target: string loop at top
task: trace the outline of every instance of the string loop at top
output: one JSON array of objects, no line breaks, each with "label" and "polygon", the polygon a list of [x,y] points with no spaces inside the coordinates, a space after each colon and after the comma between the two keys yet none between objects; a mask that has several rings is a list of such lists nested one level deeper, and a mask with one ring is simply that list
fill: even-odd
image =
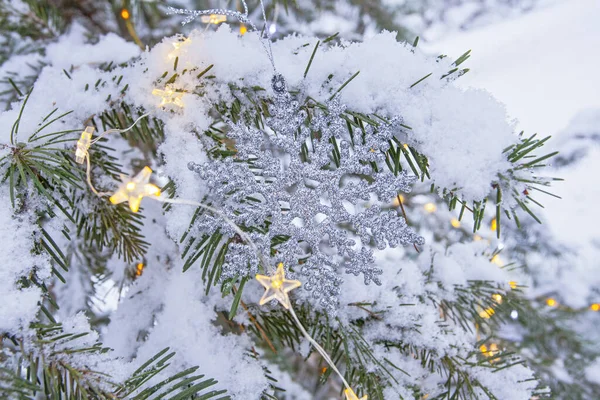
[{"label": "string loop at top", "polygon": [[[218,15],[223,15],[235,18],[240,22],[248,25],[255,31],[259,31],[255,24],[249,19],[248,8],[245,0],[240,0],[244,8],[244,12],[218,8],[202,10],[198,10],[180,9],[169,6],[167,9],[167,14],[187,15],[181,24],[185,25],[191,22],[199,16],[215,14]],[[268,22],[266,16],[266,12],[263,0],[259,0],[265,26],[264,31],[266,39],[259,32],[259,38],[272,66],[274,72],[277,72],[271,45],[271,39],[268,26]]]}]

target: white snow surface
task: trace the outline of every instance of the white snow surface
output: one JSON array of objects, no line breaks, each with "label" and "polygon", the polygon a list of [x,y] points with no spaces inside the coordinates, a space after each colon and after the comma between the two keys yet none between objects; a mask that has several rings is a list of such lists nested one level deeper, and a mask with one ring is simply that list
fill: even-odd
[{"label": "white snow surface", "polygon": [[126,62],[140,54],[140,48],[132,42],[128,42],[121,37],[113,33],[109,33],[100,37],[99,41],[94,44],[88,44],[85,39],[86,29],[75,22],[63,39],[55,43],[48,45],[46,49],[46,61],[56,68],[63,68],[69,70],[71,66],[77,67],[86,64],[96,64],[113,62],[119,64]]},{"label": "white snow surface", "polygon": [[[0,332],[13,332],[21,328],[27,331],[29,323],[35,320],[42,297],[41,289],[36,287],[22,288],[17,281],[22,277],[26,276],[36,268],[40,277],[46,280],[49,276],[51,267],[48,259],[44,256],[39,256],[32,254],[32,245],[39,232],[37,227],[27,216],[13,217],[10,213],[3,210],[0,214],[0,241],[3,251],[3,259],[0,269],[0,317]],[[7,187],[3,185],[0,189],[0,201],[10,205],[10,200]]]},{"label": "white snow surface", "polygon": [[541,135],[553,134],[566,127],[572,117],[583,108],[600,107],[600,78],[597,73],[600,62],[600,53],[594,50],[600,48],[600,29],[596,29],[600,18],[600,3],[596,0],[572,0],[560,2],[528,14],[479,29],[450,36],[428,46],[429,50],[457,57],[470,48],[473,52],[468,64],[470,71],[457,82],[464,87],[471,86],[488,89],[496,98],[505,103],[510,116],[519,119],[519,128],[531,134],[537,132]]}]

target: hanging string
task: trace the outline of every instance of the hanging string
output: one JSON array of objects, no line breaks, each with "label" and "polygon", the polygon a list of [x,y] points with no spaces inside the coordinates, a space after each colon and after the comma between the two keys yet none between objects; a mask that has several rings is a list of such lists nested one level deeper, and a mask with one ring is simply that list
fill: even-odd
[{"label": "hanging string", "polygon": [[[255,24],[249,19],[248,8],[245,0],[240,0],[243,5],[244,12],[218,8],[214,9],[198,10],[180,9],[169,6],[167,9],[167,14],[171,15],[175,14],[180,15],[187,15],[180,24],[185,25],[191,22],[195,19],[201,16],[214,14],[225,15],[236,19],[240,22],[250,26],[255,31],[259,31]],[[269,32],[265,8],[263,0],[260,0],[261,9],[265,26],[264,32],[267,40],[265,40],[262,34],[259,34],[260,41],[269,59],[275,73],[277,72],[271,45],[271,38]]]}]

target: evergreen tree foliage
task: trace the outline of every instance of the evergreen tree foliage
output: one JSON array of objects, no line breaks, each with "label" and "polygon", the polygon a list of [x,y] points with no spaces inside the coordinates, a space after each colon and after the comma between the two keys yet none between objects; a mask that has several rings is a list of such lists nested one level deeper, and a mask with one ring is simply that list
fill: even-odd
[{"label": "evergreen tree foliage", "polygon": [[[176,158],[169,135],[185,129],[190,141],[179,146],[202,145],[212,169],[223,165],[223,190],[213,180],[201,190],[184,186],[198,175],[188,170],[187,182],[168,169],[157,179],[164,197],[173,199],[200,194],[204,203],[225,211],[247,236],[257,241],[276,225],[272,215],[243,214],[245,210],[259,209],[260,199],[231,184],[234,169],[226,166],[243,163],[253,179],[270,178],[258,159],[239,155],[240,133],[252,135],[271,126],[277,101],[271,89],[225,76],[215,64],[199,65],[175,54],[164,71],[150,63],[162,49],[185,46],[184,36],[163,38],[189,31],[176,16],[165,14],[167,6],[201,9],[220,7],[243,10],[239,2],[108,0],[18,0],[0,3],[0,100],[5,113],[0,156],[1,196],[5,210],[1,220],[19,241],[9,263],[19,266],[11,290],[40,297],[20,320],[0,322],[0,397],[13,399],[218,399],[243,398],[244,387],[261,388],[260,399],[339,398],[343,390],[330,366],[308,345],[288,311],[279,306],[259,307],[252,279],[257,271],[268,272],[255,253],[234,257],[247,241],[207,210],[166,203],[143,203],[143,212],[135,213],[124,204],[114,205],[91,191],[88,181],[100,192],[112,192],[120,179],[149,165],[160,169]],[[306,292],[297,294],[296,313],[313,338],[323,346],[356,392],[372,399],[503,399],[496,393],[510,382],[533,398],[588,399],[599,396],[600,388],[584,372],[600,355],[572,325],[587,318],[590,309],[559,306],[551,293],[528,294],[527,284],[535,285],[537,271],[528,266],[529,254],[560,259],[564,250],[545,232],[535,211],[554,179],[545,177],[544,168],[556,152],[543,150],[549,138],[522,135],[499,153],[506,164],[505,172],[487,183],[485,198],[470,198],[463,187],[437,184],[432,159],[408,121],[391,121],[389,115],[360,111],[360,104],[348,104],[338,113],[335,104],[310,97],[307,88],[289,83],[289,100],[304,117],[293,130],[309,125],[321,115],[339,114],[341,131],[327,143],[327,169],[339,168],[343,160],[392,125],[396,130],[376,159],[358,159],[364,181],[374,182],[377,174],[414,175],[418,183],[380,208],[382,213],[393,213],[427,241],[429,248],[415,244],[398,251],[392,262],[412,280],[397,278],[399,271],[383,270],[381,285],[348,294],[349,286],[341,286],[338,312],[321,306]],[[305,78],[312,74],[320,53],[344,48],[346,39],[361,39],[365,33],[388,28],[414,52],[419,40],[405,23],[407,15],[419,15],[431,24],[434,13],[442,15],[449,2],[332,1],[278,0],[266,5],[267,25],[277,39],[296,31],[320,38],[289,38],[310,54],[302,66]],[[115,62],[103,53],[93,66],[65,65],[59,78],[68,83],[88,68],[92,71],[82,93],[107,95],[93,113],[82,116],[91,106],[58,104],[43,116],[30,100],[52,62],[52,47],[74,32],[87,35],[81,46],[95,45],[115,35],[132,46],[155,49],[143,60]],[[230,342],[234,379],[244,383],[226,387],[216,377],[218,360],[202,359],[195,365],[176,362],[178,355],[193,347],[215,347]],[[429,80],[449,84],[467,72],[468,52],[456,60],[437,57],[438,70],[422,72],[409,89],[419,90]],[[176,121],[179,114],[174,99],[184,95],[197,96],[199,109],[209,104],[210,125],[202,128]],[[75,161],[74,149],[84,126],[92,126],[96,132],[131,129],[100,138],[90,151],[90,173]],[[168,93],[165,107],[153,115],[149,102],[137,101],[132,71]],[[265,258],[276,260],[291,242],[292,235],[274,235],[259,246]],[[338,78],[333,73],[317,85],[330,90],[331,101],[350,87],[358,74]],[[310,162],[326,127],[314,128],[299,146],[303,162]],[[186,330],[190,325],[203,334],[165,345],[152,332]],[[348,16],[346,33],[327,32],[322,15]],[[312,252],[287,269],[301,280],[302,266],[310,263]],[[463,280],[443,275],[449,264],[466,269]],[[130,324],[139,329],[118,339],[111,327]],[[174,305],[164,300],[180,290],[194,298]],[[258,2],[249,1],[251,21],[263,21]],[[114,291],[119,313],[102,302]],[[260,142],[276,158],[285,159],[275,146]],[[523,281],[499,281],[517,270]],[[233,274],[229,263],[256,259],[256,265],[237,264]],[[386,258],[387,250],[375,252],[377,264]],[[564,369],[574,380],[563,380],[558,371]],[[216,344],[193,342],[211,336]],[[233,30],[248,28],[230,19]],[[16,250],[22,251],[24,265],[19,265]],[[182,314],[164,317],[178,306]],[[353,145],[341,147],[340,136]],[[433,376],[443,383],[429,384]]]}]

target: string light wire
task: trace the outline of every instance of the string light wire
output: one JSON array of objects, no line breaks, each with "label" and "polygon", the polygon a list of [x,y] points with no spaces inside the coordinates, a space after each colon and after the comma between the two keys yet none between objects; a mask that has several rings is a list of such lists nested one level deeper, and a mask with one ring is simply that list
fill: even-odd
[{"label": "string light wire", "polygon": [[111,129],[103,132],[95,139],[89,142],[90,143],[86,142],[84,135],[78,140],[77,145],[77,151],[83,153],[83,158],[86,162],[86,177],[87,183],[93,193],[100,197],[105,196],[112,193],[106,192],[99,192],[93,185],[91,179],[91,164],[89,152],[89,148],[94,144],[107,135],[113,133],[124,133],[130,130],[142,119],[150,115],[149,113],[145,113],[134,121],[132,125],[124,129]]}]

